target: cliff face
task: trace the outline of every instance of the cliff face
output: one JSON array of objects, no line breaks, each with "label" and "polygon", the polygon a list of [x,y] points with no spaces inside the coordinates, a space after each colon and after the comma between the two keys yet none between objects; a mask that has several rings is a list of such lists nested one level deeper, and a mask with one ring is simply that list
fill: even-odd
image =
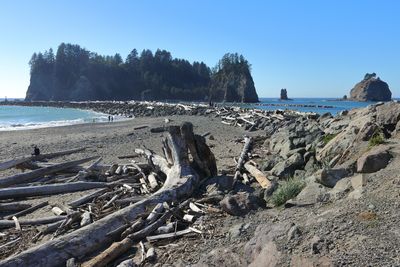
[{"label": "cliff face", "polygon": [[246,102],[250,103],[259,102],[258,97],[251,74],[248,70],[236,70],[226,71],[222,70],[214,75],[210,88],[210,100],[215,101],[222,102],[220,101],[231,102]]},{"label": "cliff face", "polygon": [[358,101],[391,101],[392,94],[387,83],[383,81],[378,78],[375,78],[375,74],[371,75],[367,73],[365,77],[361,82],[357,83],[354,87],[350,92],[350,99]]}]

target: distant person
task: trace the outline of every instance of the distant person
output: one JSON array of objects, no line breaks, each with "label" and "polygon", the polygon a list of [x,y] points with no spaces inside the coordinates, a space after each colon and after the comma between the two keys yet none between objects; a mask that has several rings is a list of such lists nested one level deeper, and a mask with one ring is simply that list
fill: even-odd
[{"label": "distant person", "polygon": [[111,122],[113,122],[114,118],[115,117],[111,116]]},{"label": "distant person", "polygon": [[108,122],[112,121],[111,120],[111,116],[109,114],[108,118]]},{"label": "distant person", "polygon": [[32,154],[32,155],[36,156],[40,155],[40,150],[37,146],[37,145],[34,146],[34,150]]}]

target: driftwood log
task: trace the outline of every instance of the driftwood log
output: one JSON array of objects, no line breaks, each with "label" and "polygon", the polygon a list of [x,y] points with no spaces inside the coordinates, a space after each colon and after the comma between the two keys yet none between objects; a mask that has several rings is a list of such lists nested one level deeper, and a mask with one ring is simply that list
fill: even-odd
[{"label": "driftwood log", "polygon": [[18,187],[8,188],[4,188],[0,189],[0,199],[10,199],[26,197],[38,196],[60,194],[81,191],[98,188],[104,188],[109,186],[109,184],[102,182],[70,182],[72,183],[60,184],[55,184],[34,186]]},{"label": "driftwood log", "polygon": [[251,142],[251,138],[247,136],[245,136],[244,141],[244,146],[241,153],[237,163],[236,169],[235,170],[234,181],[235,183],[238,179],[239,178],[241,169],[242,169],[247,157],[247,154],[250,149]]},{"label": "driftwood log", "polygon": [[82,151],[86,149],[84,146],[83,148],[79,148],[70,150],[54,152],[55,153],[42,154],[34,156],[27,156],[15,159],[0,163],[0,171],[3,170],[14,167],[20,164],[31,161],[37,161],[41,160],[54,158],[57,157],[71,154],[76,153]]},{"label": "driftwood log", "polygon": [[[54,216],[52,217],[47,217],[36,219],[19,219],[18,221],[20,225],[38,225],[52,223],[63,220],[67,217],[63,216]],[[14,220],[0,220],[0,229],[4,228],[8,228],[16,226]]]},{"label": "driftwood log", "polygon": [[33,181],[38,178],[42,177],[45,175],[53,173],[87,162],[94,159],[99,157],[90,157],[82,159],[66,162],[64,163],[56,164],[52,166],[31,171],[26,173],[22,173],[11,176],[0,178],[0,187],[6,187],[12,185],[20,184]]},{"label": "driftwood log", "polygon": [[[164,203],[179,202],[189,197],[197,187],[203,177],[195,170],[200,166],[208,166],[208,170],[201,173],[208,172],[212,175],[216,175],[216,163],[208,161],[214,158],[203,137],[193,134],[193,127],[191,123],[184,123],[181,127],[175,126],[169,127],[165,143],[168,145],[170,155],[164,155],[172,159],[173,164],[168,164],[167,160],[146,150],[143,151],[146,155],[150,163],[166,174],[166,179],[164,184],[161,189],[146,199],[131,205],[113,213],[95,222],[77,230],[27,250],[19,254],[6,259],[0,262],[0,266],[63,266],[69,258],[74,258],[81,259],[99,250],[108,246],[115,241],[113,237],[106,234],[124,226],[126,221],[134,222],[141,214],[148,212],[148,207],[152,207],[159,203]],[[193,155],[201,150],[202,154]],[[190,152],[192,160],[191,161],[188,152]]]}]

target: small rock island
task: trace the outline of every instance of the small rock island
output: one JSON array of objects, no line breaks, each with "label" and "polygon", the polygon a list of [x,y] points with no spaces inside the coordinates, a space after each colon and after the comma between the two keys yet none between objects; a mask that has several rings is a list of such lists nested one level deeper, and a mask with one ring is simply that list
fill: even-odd
[{"label": "small rock island", "polygon": [[376,73],[368,73],[364,75],[364,79],[355,85],[353,89],[351,89],[350,94],[350,100],[359,101],[390,101],[392,97],[392,94],[387,83],[383,81],[378,77],[376,77]]},{"label": "small rock island", "polygon": [[282,88],[284,89],[281,89],[280,98],[280,100],[292,100],[288,98],[287,92],[286,88]]}]

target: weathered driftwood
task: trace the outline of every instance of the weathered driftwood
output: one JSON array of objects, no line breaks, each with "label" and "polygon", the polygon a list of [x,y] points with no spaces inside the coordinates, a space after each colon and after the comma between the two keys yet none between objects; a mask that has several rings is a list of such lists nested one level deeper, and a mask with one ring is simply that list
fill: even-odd
[{"label": "weathered driftwood", "polygon": [[23,216],[27,214],[31,213],[47,205],[48,205],[48,201],[45,201],[38,204],[21,211],[11,215],[5,217],[5,219],[11,219],[13,216],[18,217]]},{"label": "weathered driftwood", "polygon": [[[168,165],[165,158],[146,152],[149,156],[148,160],[161,171],[165,173],[167,177],[163,186],[160,190],[146,199],[115,212],[91,224],[72,232],[47,242],[6,259],[0,262],[0,266],[57,266],[64,265],[67,260],[72,257],[81,258],[106,246],[113,242],[113,237],[106,234],[122,226],[127,221],[133,221],[146,211],[147,207],[165,202],[169,203],[178,201],[181,199],[189,197],[198,185],[201,178],[199,174],[194,170],[193,163],[189,160],[188,149],[188,142],[196,141],[195,146],[201,146],[204,153],[198,155],[199,160],[206,161],[210,159],[212,154],[205,144],[197,144],[203,140],[199,138],[187,139],[186,136],[193,135],[192,124],[186,123],[179,127],[170,127],[167,137],[167,142],[171,149],[171,155],[174,161],[174,165]],[[215,166],[215,162],[204,163],[205,166]],[[216,170],[208,170],[212,173]],[[193,153],[191,149],[189,153]]]},{"label": "weathered driftwood", "polygon": [[107,188],[103,188],[84,196],[80,198],[69,203],[68,204],[70,207],[75,208],[90,201],[108,191],[108,189]]},{"label": "weathered driftwood", "polygon": [[240,172],[247,157],[247,154],[250,148],[251,142],[251,138],[246,136],[245,135],[244,142],[244,146],[241,153],[235,170],[234,181],[235,182],[237,181],[239,176],[240,176]]},{"label": "weathered driftwood", "polygon": [[56,164],[52,166],[35,170],[29,172],[17,174],[12,176],[1,178],[0,179],[0,187],[6,187],[12,185],[20,184],[33,181],[36,179],[48,174],[54,173],[58,171],[72,167],[86,162],[94,159],[98,157],[88,157],[90,158],[85,158],[83,159],[66,162],[64,163]]},{"label": "weathered driftwood", "polygon": [[48,195],[60,194],[81,191],[98,188],[103,188],[109,186],[107,183],[99,182],[72,182],[74,183],[61,184],[57,184],[34,186],[6,188],[0,189],[0,199],[13,199],[17,198],[37,196]]},{"label": "weathered driftwood", "polygon": [[261,186],[263,188],[269,188],[271,185],[271,183],[264,174],[264,173],[259,170],[254,166],[249,163],[245,163],[247,164],[244,164],[245,169],[254,177]]},{"label": "weathered driftwood", "polygon": [[[63,216],[54,216],[52,217],[47,217],[36,219],[20,219],[18,220],[20,225],[38,225],[51,223],[63,220],[67,217]],[[0,220],[0,229],[4,228],[8,228],[16,226],[14,220]],[[1,263],[0,261],[0,265],[1,267]]]},{"label": "weathered driftwood", "polygon": [[[122,241],[116,242],[109,247],[101,253],[87,262],[81,266],[95,266],[99,267],[106,266],[110,262],[119,256],[127,251],[135,243],[133,242],[144,238],[155,231],[161,226],[162,226],[169,217],[180,208],[186,206],[189,200],[185,200],[180,206],[167,211],[160,217],[155,217],[156,214],[161,212],[162,203],[158,203],[153,210],[145,220],[140,219],[136,222],[121,235],[126,236]],[[147,226],[141,230],[135,232],[130,234],[126,235],[127,232],[132,231],[140,227],[144,222],[147,222]]]},{"label": "weathered driftwood", "polygon": [[0,171],[3,170],[16,166],[25,162],[42,160],[47,159],[49,159],[65,155],[67,155],[75,153],[82,151],[86,149],[85,147],[81,148],[75,149],[70,150],[54,152],[54,153],[43,154],[35,156],[27,156],[15,159],[0,163]]},{"label": "weathered driftwood", "polygon": [[0,203],[0,212],[11,212],[24,210],[31,207],[31,205],[30,204],[22,203]]},{"label": "weathered driftwood", "polygon": [[192,228],[188,228],[188,229],[183,230],[171,233],[157,235],[155,236],[150,236],[146,237],[147,241],[152,242],[163,239],[172,238],[178,237],[184,235],[194,232]]}]

